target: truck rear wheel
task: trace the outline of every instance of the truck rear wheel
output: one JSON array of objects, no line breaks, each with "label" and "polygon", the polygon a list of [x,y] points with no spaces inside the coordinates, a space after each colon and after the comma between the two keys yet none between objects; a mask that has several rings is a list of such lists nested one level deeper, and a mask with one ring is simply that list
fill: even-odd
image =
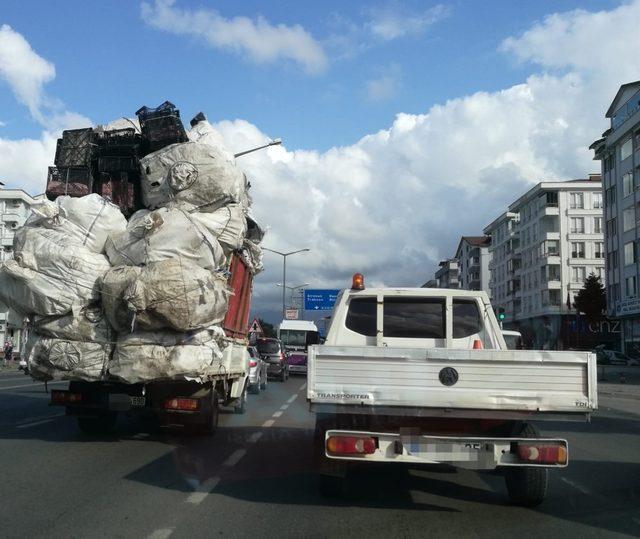
[{"label": "truck rear wheel", "polygon": [[247,392],[247,385],[246,383],[241,395],[236,402],[234,406],[234,412],[238,414],[243,414],[246,412]]},{"label": "truck rear wheel", "polygon": [[92,435],[109,434],[114,431],[117,420],[117,412],[108,412],[97,416],[78,416],[77,419],[78,427],[83,433]]},{"label": "truck rear wheel", "polygon": [[[527,507],[534,507],[540,504],[546,496],[548,485],[548,469],[541,467],[515,467],[513,468],[507,468],[504,473],[508,493],[510,498],[513,503]],[[538,430],[534,425],[526,423],[514,430],[513,436],[525,438],[536,438],[541,436]]]},{"label": "truck rear wheel", "polygon": [[207,420],[202,430],[203,434],[208,435],[213,435],[217,429],[219,420],[219,412],[218,395],[216,390],[212,388],[210,395],[211,401],[209,413],[207,415]]}]

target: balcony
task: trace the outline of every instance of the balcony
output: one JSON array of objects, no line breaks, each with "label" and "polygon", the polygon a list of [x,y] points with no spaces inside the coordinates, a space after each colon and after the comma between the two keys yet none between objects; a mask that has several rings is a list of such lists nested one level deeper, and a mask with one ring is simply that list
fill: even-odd
[{"label": "balcony", "polygon": [[559,208],[557,203],[555,204],[543,204],[539,206],[539,213],[543,216],[559,216]]}]

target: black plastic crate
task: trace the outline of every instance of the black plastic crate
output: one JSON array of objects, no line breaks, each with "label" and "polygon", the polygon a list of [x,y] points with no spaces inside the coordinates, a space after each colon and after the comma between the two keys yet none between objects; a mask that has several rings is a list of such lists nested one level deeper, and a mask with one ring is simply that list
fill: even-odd
[{"label": "black plastic crate", "polygon": [[155,108],[144,106],[139,109],[136,113],[141,124],[147,120],[162,117],[169,115],[180,117],[179,109],[169,101],[166,101]]},{"label": "black plastic crate", "polygon": [[93,138],[93,131],[90,127],[85,129],[67,130],[62,132],[62,138],[57,141],[56,153],[54,161],[57,167],[86,167],[90,166],[95,146]]},{"label": "black plastic crate", "polygon": [[97,167],[99,172],[124,172],[137,171],[138,167],[138,159],[134,156],[100,156],[97,161]]},{"label": "black plastic crate", "polygon": [[92,192],[93,184],[93,176],[90,167],[49,167],[47,179],[46,195],[51,201],[58,197],[56,196],[67,195],[74,197],[79,197],[87,195]]},{"label": "black plastic crate", "polygon": [[158,150],[168,145],[181,142],[186,142],[188,139],[183,125],[180,116],[179,110],[171,103],[167,101],[154,109],[145,106],[139,109],[136,113],[139,119],[143,138],[143,153],[146,153]]}]

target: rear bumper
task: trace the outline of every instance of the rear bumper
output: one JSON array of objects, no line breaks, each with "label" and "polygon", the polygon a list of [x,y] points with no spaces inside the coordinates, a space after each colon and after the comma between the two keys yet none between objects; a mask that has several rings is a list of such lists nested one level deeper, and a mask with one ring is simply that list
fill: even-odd
[{"label": "rear bumper", "polygon": [[[568,463],[568,445],[565,439],[533,438],[456,437],[423,435],[407,433],[390,433],[338,430],[328,430],[325,434],[325,456],[330,459],[364,462],[392,462],[408,464],[447,464],[462,468],[481,470],[490,470],[499,467],[546,467],[551,468],[566,467]],[[520,460],[514,450],[518,443],[527,444],[551,444],[563,447],[567,458],[562,463],[544,464]],[[374,438],[377,447],[372,454],[347,456],[330,455],[327,450],[327,440],[333,436],[344,436]]]},{"label": "rear bumper", "polygon": [[289,371],[292,373],[307,373],[307,366],[306,364],[302,365],[290,364],[289,367]]},{"label": "rear bumper", "polygon": [[281,374],[285,369],[286,367],[284,364],[280,363],[269,363],[267,366],[267,374],[270,376],[277,376]]}]

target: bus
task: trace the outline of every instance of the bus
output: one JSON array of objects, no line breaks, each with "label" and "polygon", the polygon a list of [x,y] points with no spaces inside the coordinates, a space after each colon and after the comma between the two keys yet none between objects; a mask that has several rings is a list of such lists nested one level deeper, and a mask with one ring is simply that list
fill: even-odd
[{"label": "bus", "polygon": [[292,373],[307,373],[307,353],[308,345],[319,344],[319,334],[318,329],[315,323],[311,321],[295,320],[283,320],[278,329],[278,337],[286,347],[287,351],[289,370]]}]

